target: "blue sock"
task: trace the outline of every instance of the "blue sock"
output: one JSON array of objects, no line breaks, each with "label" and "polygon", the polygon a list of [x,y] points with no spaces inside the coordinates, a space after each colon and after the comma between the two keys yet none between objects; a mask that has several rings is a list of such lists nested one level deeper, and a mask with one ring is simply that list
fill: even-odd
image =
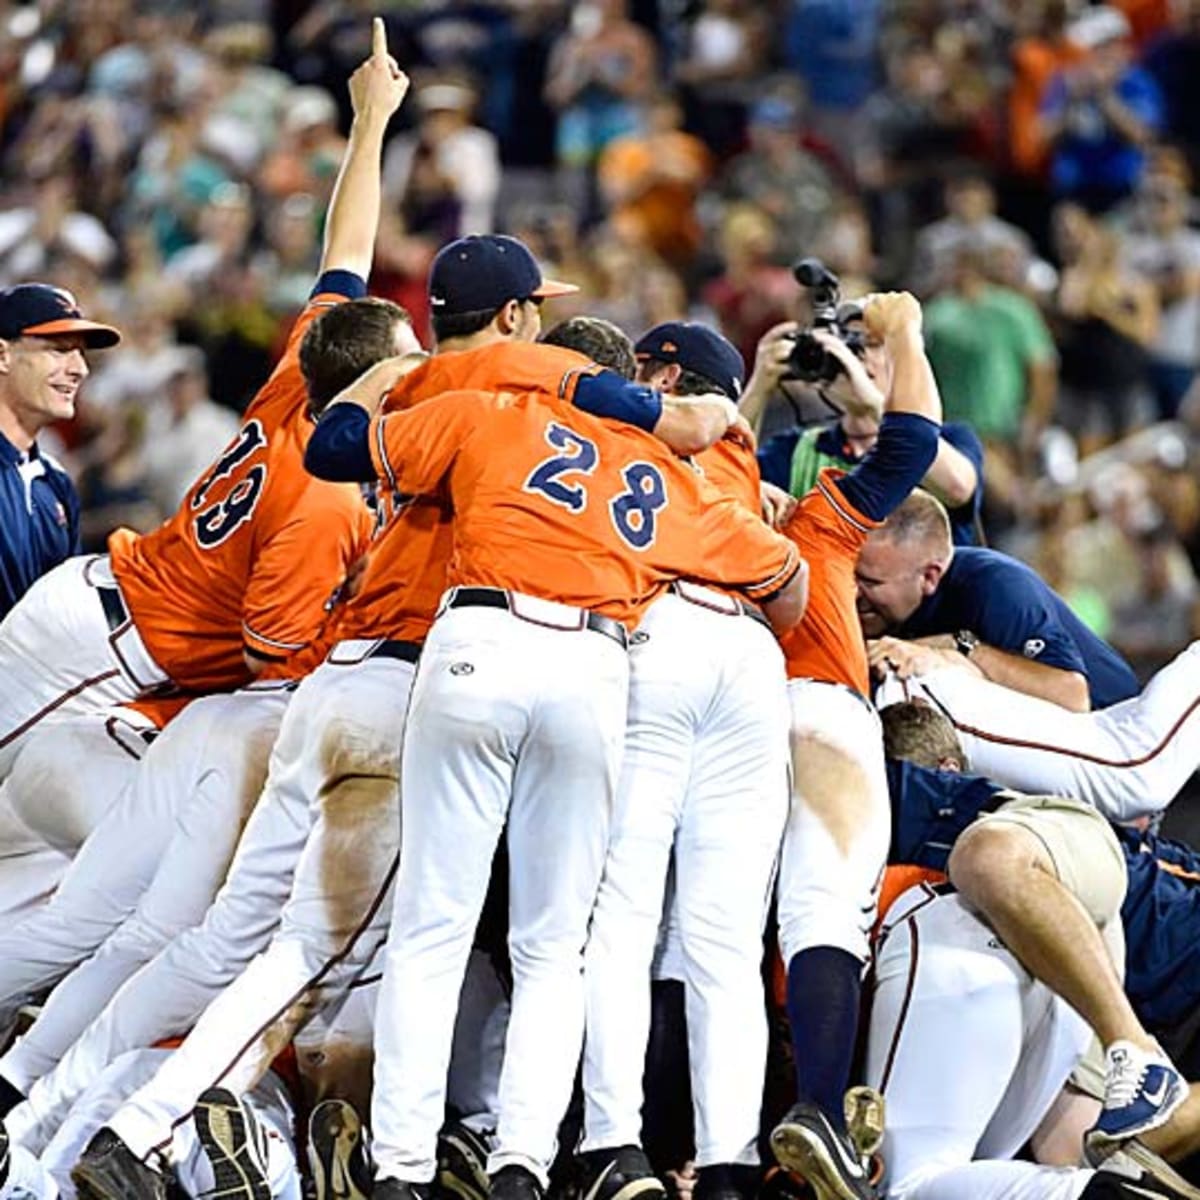
[{"label": "blue sock", "polygon": [[799,1100],[817,1104],[837,1130],[844,1132],[843,1098],[849,1082],[858,1029],[861,986],[861,962],[848,952],[833,947],[815,947],[795,954],[788,966],[787,1009],[792,1036]]}]

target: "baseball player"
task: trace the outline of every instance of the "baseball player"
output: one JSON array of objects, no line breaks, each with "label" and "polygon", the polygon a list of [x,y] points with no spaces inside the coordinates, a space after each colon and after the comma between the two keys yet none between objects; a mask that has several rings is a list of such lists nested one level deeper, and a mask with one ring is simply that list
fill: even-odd
[{"label": "baseball player", "polygon": [[1016,790],[1084,797],[1113,821],[1127,821],[1165,809],[1200,763],[1200,643],[1193,643],[1156,674],[1139,694],[1112,706],[1080,714],[982,678],[965,657],[934,652],[904,664],[915,672],[909,678],[888,678],[877,694],[880,705],[910,696],[924,698],[952,720],[974,769]]},{"label": "baseball player", "polygon": [[[54,1093],[86,1063],[106,1060],[119,1040],[147,1037],[147,1022],[131,995],[145,996],[151,977],[178,998],[170,1010],[191,1020],[219,987],[238,982],[210,1009],[164,1071],[113,1119],[122,1142],[108,1144],[103,1163],[83,1163],[94,1188],[109,1187],[114,1195],[159,1194],[162,1179],[141,1161],[191,1109],[201,1091],[219,1081],[238,1090],[258,1075],[270,1047],[346,985],[386,932],[396,851],[398,752],[414,663],[442,591],[451,546],[449,513],[442,502],[404,496],[385,478],[382,499],[386,517],[360,590],[344,612],[338,642],[326,663],[303,682],[288,709],[269,769],[267,791],[249,823],[227,882],[201,929],[184,934],[115,998],[112,1012],[103,1013],[54,1073]],[[405,407],[455,386],[483,382],[503,388],[536,388],[604,410],[632,412],[646,425],[693,445],[721,434],[737,414],[728,400],[669,407],[648,390],[607,378],[579,355],[527,344],[540,330],[539,302],[567,287],[543,280],[529,250],[512,238],[464,238],[441,251],[430,276],[439,352],[407,373],[392,402]],[[279,935],[264,956],[238,979],[238,973],[269,938],[286,901]],[[376,477],[368,456],[365,475]]]},{"label": "baseball player", "polygon": [[[351,85],[365,107],[332,199],[320,274],[311,302],[297,320],[279,365],[250,406],[240,433],[187,495],[174,517],[156,531],[141,537],[120,530],[110,539],[108,556],[71,559],[40,580],[0,626],[0,666],[7,682],[0,700],[0,777],[6,775],[21,744],[40,723],[80,711],[93,711],[171,685],[201,692],[243,685],[267,663],[307,646],[321,625],[328,593],[345,575],[354,547],[361,500],[356,490],[331,487],[305,474],[300,463],[314,415],[364,367],[383,356],[420,348],[402,308],[363,296],[373,250],[378,198],[368,194],[378,183],[364,167],[379,150],[387,120],[408,84],[394,63],[396,94],[382,98],[370,92],[362,74]],[[379,61],[387,60],[381,27],[377,35]]]},{"label": "baseball player", "polygon": [[1102,1171],[1044,1166],[1012,1159],[1040,1125],[1091,1040],[1087,1024],[1044,984],[1034,979],[960,896],[922,887],[909,890],[891,907],[876,954],[875,983],[868,1040],[867,1079],[885,1094],[888,1120],[882,1149],[887,1173],[886,1195],[896,1200],[1134,1200],[1139,1198],[1195,1196],[1195,1191],[1160,1166],[1152,1173],[1128,1158],[1113,1159]]},{"label": "baseball player", "polygon": [[859,550],[872,529],[901,503],[928,469],[936,450],[941,408],[935,383],[922,347],[920,306],[907,292],[868,298],[863,316],[871,337],[882,339],[893,366],[888,405],[874,451],[848,475],[823,474],[783,528],[812,565],[811,604],[800,627],[783,638],[791,716],[792,798],[783,844],[777,894],[780,945],[787,972],[787,1007],[795,1053],[798,1101],[771,1136],[778,1161],[807,1179],[822,1200],[846,1200],[871,1195],[865,1167],[845,1134],[843,1108],[857,1029],[861,974],[889,837],[888,799],[878,718],[868,703],[868,665],[854,606],[854,566]]},{"label": "baseball player", "polygon": [[79,534],[80,501],[70,478],[57,461],[38,447],[36,437],[45,426],[74,416],[76,395],[89,371],[87,351],[117,345],[121,335],[111,327],[84,320],[71,293],[44,283],[27,283],[0,291],[0,620],[9,612],[34,581],[71,555],[80,553]]},{"label": "baseball player", "polygon": [[[374,1122],[379,1196],[405,1195],[432,1179],[454,1004],[499,833],[507,815],[514,997],[502,1076],[497,1146],[489,1161],[494,1193],[540,1194],[577,1062],[584,1013],[578,963],[602,862],[627,689],[626,627],[671,573],[711,574],[771,600],[782,626],[797,619],[805,598],[798,554],[736,503],[704,492],[697,476],[636,427],[609,424],[544,394],[459,392],[377,418],[362,435],[377,474],[405,493],[429,493],[448,485],[456,516],[448,589],[422,655],[405,736],[402,801],[404,838],[378,1029]],[[343,397],[370,411],[390,387],[394,376],[381,365]],[[323,438],[309,450],[314,468]]]},{"label": "baseball player", "polygon": [[[736,596],[681,581],[648,608],[630,647],[629,713],[611,837],[585,955],[587,1013],[583,1080],[585,1196],[609,1200],[666,1194],[640,1147],[643,1074],[650,1028],[650,976],[672,848],[680,950],[687,993],[687,1026],[701,1198],[725,1191],[754,1171],[767,1038],[761,979],[762,929],[787,807],[787,696],[782,653],[761,613]],[[669,394],[721,391],[736,400],[745,371],[739,353],[723,337],[699,324],[673,322],[654,327],[636,343],[640,380]],[[757,465],[748,444],[726,439],[696,459],[709,480],[756,515],[760,509]]]},{"label": "baseball player", "polygon": [[956,654],[968,659],[983,676],[1010,689],[1046,699],[1077,712],[1111,705],[1131,697],[1139,691],[1135,675],[1119,654],[1089,630],[1031,568],[999,551],[981,547],[953,547],[945,508],[928,493],[916,492],[870,535],[860,553],[857,571],[859,612],[864,634],[871,640],[871,664],[881,670],[888,663],[903,676],[923,673]]}]

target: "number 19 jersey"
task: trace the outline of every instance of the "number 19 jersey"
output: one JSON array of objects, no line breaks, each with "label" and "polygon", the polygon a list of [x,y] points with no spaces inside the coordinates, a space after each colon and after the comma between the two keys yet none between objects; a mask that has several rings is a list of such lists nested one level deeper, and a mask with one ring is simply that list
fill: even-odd
[{"label": "number 19 jersey", "polygon": [[112,567],[140,636],[156,662],[177,685],[198,692],[234,687],[249,679],[243,649],[268,659],[282,659],[307,645],[319,631],[329,598],[369,536],[370,521],[357,486],[319,482],[303,469],[303,453],[313,424],[307,414],[307,395],[298,360],[301,340],[314,318],[346,297],[328,292],[314,297],[297,320],[279,364],[247,410],[240,432],[190,490],[175,515],[155,531],[142,536],[120,529],[108,540]]}]

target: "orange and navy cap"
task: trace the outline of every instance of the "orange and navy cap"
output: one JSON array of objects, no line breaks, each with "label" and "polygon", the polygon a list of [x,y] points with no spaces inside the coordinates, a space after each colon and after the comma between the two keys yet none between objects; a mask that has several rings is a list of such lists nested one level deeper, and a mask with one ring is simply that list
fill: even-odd
[{"label": "orange and navy cap", "polygon": [[745,374],[744,361],[739,351],[721,334],[697,322],[674,321],[657,325],[642,336],[635,345],[635,355],[640,360],[652,359],[660,362],[674,363],[711,382],[715,389],[736,402],[741,396]]},{"label": "orange and navy cap", "polygon": [[500,309],[508,300],[542,299],[574,293],[579,290],[575,285],[543,279],[540,268],[528,247],[518,239],[504,235],[470,235],[450,243],[440,250],[432,265],[429,281],[429,299],[434,314],[459,314]]},{"label": "orange and navy cap", "polygon": [[74,297],[64,289],[44,283],[26,283],[0,290],[0,339],[13,339],[24,336],[51,336],[61,334],[80,334],[88,348],[108,348],[122,340],[119,331],[112,327],[84,319]]}]

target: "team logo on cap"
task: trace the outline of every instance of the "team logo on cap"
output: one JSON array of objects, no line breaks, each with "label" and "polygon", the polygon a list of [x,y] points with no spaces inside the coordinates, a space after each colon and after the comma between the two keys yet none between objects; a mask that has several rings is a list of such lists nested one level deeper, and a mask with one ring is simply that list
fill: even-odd
[{"label": "team logo on cap", "polygon": [[57,286],[53,286],[48,289],[53,295],[55,299],[63,310],[69,312],[73,312],[78,310],[78,302],[71,292],[63,288]]},{"label": "team logo on cap", "polygon": [[678,347],[673,341],[664,341],[661,345],[662,350],[669,353],[678,353]]}]

